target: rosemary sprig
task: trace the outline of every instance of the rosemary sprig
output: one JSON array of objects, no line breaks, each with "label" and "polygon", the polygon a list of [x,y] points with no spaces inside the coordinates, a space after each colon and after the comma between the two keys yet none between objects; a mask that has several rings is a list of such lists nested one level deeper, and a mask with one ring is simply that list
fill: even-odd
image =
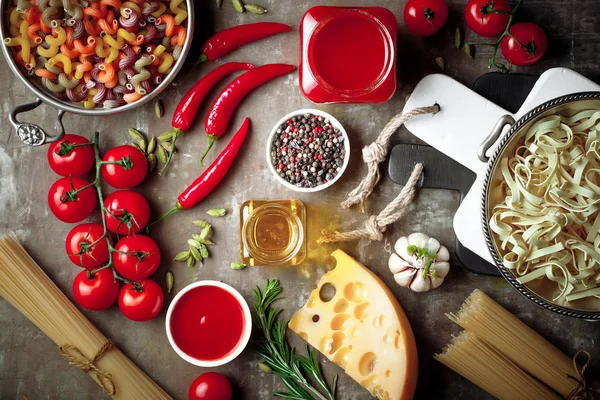
[{"label": "rosemary sprig", "polygon": [[[330,388],[322,372],[315,352],[307,344],[306,356],[297,355],[294,348],[290,346],[285,337],[288,321],[280,320],[279,316],[282,310],[272,305],[281,298],[282,289],[278,280],[268,280],[263,292],[258,286],[254,291],[256,299],[253,316],[253,321],[259,332],[260,336],[258,347],[258,352],[262,357],[273,373],[279,376],[289,392],[274,392],[273,396],[297,400],[335,400],[337,376],[334,377]],[[316,388],[306,379],[304,373],[313,378],[321,388],[323,393]]]}]

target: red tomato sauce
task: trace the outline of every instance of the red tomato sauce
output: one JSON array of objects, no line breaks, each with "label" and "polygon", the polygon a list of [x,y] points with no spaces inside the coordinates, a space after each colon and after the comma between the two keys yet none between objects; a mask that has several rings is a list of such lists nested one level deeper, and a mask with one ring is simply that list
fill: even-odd
[{"label": "red tomato sauce", "polygon": [[226,290],[213,286],[199,286],[184,294],[173,308],[170,325],[172,336],[178,347],[189,356],[204,361],[212,361],[224,358],[236,348],[242,336],[245,325],[244,315],[242,307],[238,300]]},{"label": "red tomato sauce", "polygon": [[309,46],[309,56],[312,60],[316,71],[328,84],[343,90],[354,90],[366,88],[374,84],[383,72],[387,64],[389,55],[386,49],[385,38],[378,24],[370,18],[359,13],[350,13],[337,18],[333,18],[320,29]]},{"label": "red tomato sauce", "polygon": [[396,91],[396,45],[397,23],[393,13],[383,7],[347,7],[317,6],[309,9],[302,18],[300,25],[300,35],[301,55],[299,73],[299,85],[306,98],[315,103],[381,103],[390,99]]}]

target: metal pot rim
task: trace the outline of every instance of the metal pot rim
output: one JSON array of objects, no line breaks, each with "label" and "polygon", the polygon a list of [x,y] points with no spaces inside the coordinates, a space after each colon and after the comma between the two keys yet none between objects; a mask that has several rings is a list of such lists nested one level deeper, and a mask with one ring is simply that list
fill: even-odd
[{"label": "metal pot rim", "polygon": [[[110,109],[99,108],[89,109],[72,105],[66,104],[32,85],[16,63],[10,51],[4,43],[6,24],[8,20],[4,15],[0,18],[0,44],[2,51],[11,70],[32,93],[46,104],[51,106],[61,111],[80,115],[91,116],[101,116],[112,115],[131,110],[143,105],[149,102],[157,96],[171,83],[182,67],[189,52],[193,38],[194,24],[194,0],[185,0],[188,14],[186,27],[188,34],[180,56],[173,66],[172,70],[166,75],[164,79],[151,93],[132,103]],[[3,11],[7,4],[11,0],[0,0],[0,11]]]},{"label": "metal pot rim", "polygon": [[538,305],[562,315],[590,320],[596,320],[600,321],[600,311],[586,311],[573,309],[555,304],[543,298],[528,288],[523,284],[519,283],[511,272],[502,264],[502,259],[496,250],[492,234],[489,227],[488,208],[488,196],[493,172],[497,163],[507,146],[511,141],[513,137],[519,133],[523,127],[541,114],[559,106],[575,101],[588,100],[600,100],[600,92],[582,92],[561,96],[548,101],[532,109],[524,115],[512,125],[507,133],[502,136],[489,160],[483,182],[483,186],[480,201],[480,209],[484,235],[489,250],[497,267],[505,279],[524,296]]}]

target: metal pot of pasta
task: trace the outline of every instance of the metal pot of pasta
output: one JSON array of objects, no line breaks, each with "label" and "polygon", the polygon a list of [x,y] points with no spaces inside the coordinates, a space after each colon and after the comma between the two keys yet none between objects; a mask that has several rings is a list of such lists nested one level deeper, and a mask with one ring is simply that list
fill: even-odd
[{"label": "metal pot of pasta", "polygon": [[[529,299],[546,308],[564,315],[593,320],[600,320],[600,92],[586,92],[559,97],[536,107],[517,121],[508,116],[503,117],[479,149],[479,159],[488,163],[481,200],[483,229],[488,247],[499,270],[511,284]],[[485,153],[500,139],[489,160]],[[508,132],[502,135],[505,125],[510,125]]]},{"label": "metal pot of pasta", "polygon": [[[21,140],[28,145],[36,146],[58,140],[65,134],[62,119],[65,112],[89,116],[111,115],[131,110],[150,101],[168,86],[182,67],[191,45],[194,19],[193,0],[130,0],[0,0],[0,34],[4,56],[11,69],[36,98],[32,103],[14,106],[8,116]],[[20,113],[34,109],[44,103],[58,109],[56,133],[50,135],[34,123],[23,122],[17,117]]]}]

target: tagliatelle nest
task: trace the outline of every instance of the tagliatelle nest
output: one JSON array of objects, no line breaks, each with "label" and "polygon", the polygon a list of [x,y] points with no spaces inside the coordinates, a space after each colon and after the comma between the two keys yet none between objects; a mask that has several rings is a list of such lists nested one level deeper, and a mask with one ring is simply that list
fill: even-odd
[{"label": "tagliatelle nest", "polygon": [[504,180],[500,189],[504,197],[501,202],[493,207],[490,228],[496,235],[499,241],[505,267],[511,270],[519,282],[525,284],[540,279],[547,279],[557,284],[559,290],[553,301],[562,303],[592,297],[600,297],[600,121],[600,110],[586,110],[569,117],[562,115],[552,115],[535,122],[524,137],[524,141],[512,156],[501,158],[499,167]]}]

